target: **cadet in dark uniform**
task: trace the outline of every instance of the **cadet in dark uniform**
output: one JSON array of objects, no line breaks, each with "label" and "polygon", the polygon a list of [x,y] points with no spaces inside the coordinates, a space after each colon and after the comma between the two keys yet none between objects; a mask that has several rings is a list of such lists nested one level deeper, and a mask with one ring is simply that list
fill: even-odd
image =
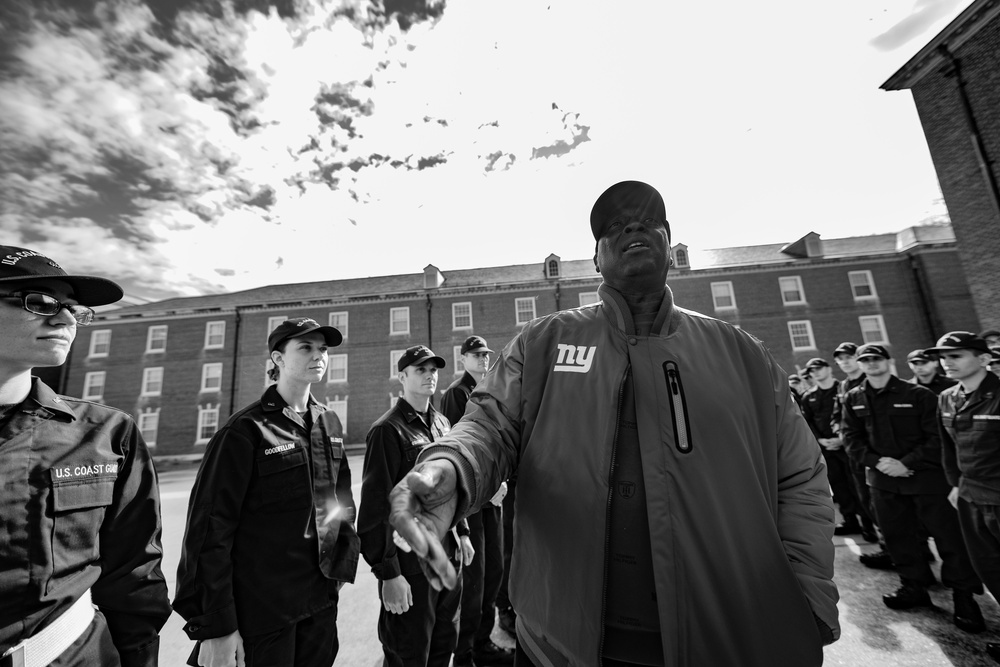
[{"label": "cadet in dark uniform", "polygon": [[907,364],[914,375],[910,382],[914,384],[918,384],[932,390],[936,395],[940,395],[944,390],[955,385],[956,381],[939,372],[940,367],[937,360],[933,358],[931,354],[924,350],[918,349],[910,352],[907,356]]},{"label": "cadet in dark uniform", "polygon": [[[389,492],[411,470],[420,451],[450,430],[450,423],[429,403],[437,387],[438,370],[446,365],[444,360],[424,345],[409,347],[398,362],[399,379],[403,387],[403,394],[392,408],[374,423],[368,433],[358,525],[362,552],[378,581],[379,596],[382,602],[378,623],[378,635],[383,647],[385,667],[447,667],[457,643],[462,588],[460,583],[453,590],[433,588],[423,573],[417,555],[397,548],[389,522]],[[444,547],[454,563],[469,563],[474,557],[466,523],[460,522],[461,546],[453,529]]]},{"label": "cadet in dark uniform", "polygon": [[944,476],[937,420],[937,399],[931,390],[907,383],[889,373],[889,352],[882,345],[868,344],[858,349],[857,359],[867,377],[863,383],[848,393],[845,401],[844,436],[850,456],[866,466],[874,504],[887,547],[901,579],[901,586],[896,592],[882,596],[887,607],[899,610],[932,605],[926,588],[936,581],[923,553],[918,527],[921,522],[933,536],[943,562],[941,572],[942,584],[953,589],[954,625],[968,632],[982,632],[985,628],[983,617],[973,595],[982,592],[982,585],[972,566],[960,532],[955,511],[948,501],[950,486]]},{"label": "cadet in dark uniform", "polygon": [[160,510],[157,481],[150,455],[131,416],[118,410],[91,402],[57,395],[30,372],[34,368],[61,366],[65,361],[80,325],[90,324],[94,314],[90,307],[117,302],[124,294],[118,285],[102,278],[70,275],[50,259],[32,250],[0,246],[0,494],[0,667],[35,667],[71,665],[155,667],[158,655],[158,632],[170,614],[166,585],[161,571]]},{"label": "cadet in dark uniform", "polygon": [[[496,614],[496,601],[504,571],[503,537],[504,533],[502,502],[507,489],[505,481],[497,494],[477,512],[467,517],[471,541],[477,556],[463,570],[463,590],[459,636],[453,666],[458,667],[471,667],[513,664],[514,651],[500,647],[491,640]],[[481,336],[470,336],[464,342],[460,350],[465,371],[446,390],[442,398],[442,412],[453,425],[462,418],[472,391],[488,369],[491,350]]]},{"label": "cadet in dark uniform", "polygon": [[209,442],[192,491],[178,575],[175,609],[188,621],[184,628],[190,639],[200,640],[188,664],[217,667],[245,664],[249,667],[331,667],[340,647],[336,627],[339,590],[345,582],[354,582],[359,555],[359,541],[353,526],[355,506],[351,493],[351,478],[339,417],[311,396],[310,386],[323,379],[328,363],[328,348],[342,343],[340,331],[304,317],[284,321],[267,339],[273,368],[268,373],[278,383],[267,388],[260,400],[235,413]]}]

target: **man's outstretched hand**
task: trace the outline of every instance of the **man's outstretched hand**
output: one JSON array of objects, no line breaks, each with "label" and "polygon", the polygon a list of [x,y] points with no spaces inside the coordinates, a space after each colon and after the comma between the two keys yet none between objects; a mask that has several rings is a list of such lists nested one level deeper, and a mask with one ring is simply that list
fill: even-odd
[{"label": "man's outstretched hand", "polygon": [[431,586],[437,590],[454,588],[457,582],[457,573],[442,545],[442,541],[453,524],[458,503],[457,478],[454,464],[445,459],[436,459],[419,464],[398,483],[390,494],[390,524],[420,558],[422,568]]}]

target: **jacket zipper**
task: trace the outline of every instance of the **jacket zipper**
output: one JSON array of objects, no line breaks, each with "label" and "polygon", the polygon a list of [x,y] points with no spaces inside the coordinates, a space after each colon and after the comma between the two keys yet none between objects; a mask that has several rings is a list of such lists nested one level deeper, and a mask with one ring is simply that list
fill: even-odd
[{"label": "jacket zipper", "polygon": [[666,361],[663,365],[666,381],[671,397],[672,416],[676,449],[682,453],[690,453],[693,445],[688,420],[685,396],[678,366],[675,361]]},{"label": "jacket zipper", "polygon": [[601,620],[598,656],[603,656],[603,647],[605,639],[606,610],[607,598],[607,569],[610,550],[610,536],[609,532],[611,520],[612,503],[614,491],[614,474],[619,426],[626,382],[631,369],[627,368],[619,388],[618,403],[616,412],[615,431],[612,448],[609,476],[609,489],[606,506],[606,522],[604,552],[604,571],[602,575]]}]

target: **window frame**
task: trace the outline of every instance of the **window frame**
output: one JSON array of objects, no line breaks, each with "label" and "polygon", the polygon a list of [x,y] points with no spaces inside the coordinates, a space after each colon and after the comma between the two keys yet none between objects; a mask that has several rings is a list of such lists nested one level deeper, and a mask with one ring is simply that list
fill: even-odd
[{"label": "window frame", "polygon": [[600,295],[598,291],[589,291],[587,292],[580,292],[578,295],[578,308],[600,303],[601,299]]},{"label": "window frame", "polygon": [[[797,275],[791,276],[781,276],[778,278],[780,295],[784,306],[807,305],[807,301],[801,276]],[[798,291],[800,298],[794,301],[786,300],[786,291],[781,282],[789,280],[795,281],[795,289]]]},{"label": "window frame", "polygon": [[[793,320],[787,322],[787,329],[791,346],[793,352],[804,351],[811,351],[817,349],[814,334],[810,320]],[[809,338],[809,346],[797,346],[795,343],[795,334],[792,327],[796,325],[805,325],[807,334]]]},{"label": "window frame", "polygon": [[[863,344],[867,344],[871,343],[883,345],[889,345],[889,340],[883,314],[871,314],[869,315],[862,315],[858,317],[859,327]],[[880,335],[882,339],[874,340],[867,340],[864,320],[876,321]]]},{"label": "window frame", "polygon": [[[150,325],[147,330],[147,337],[145,353],[148,354],[161,354],[166,352],[168,332],[168,325]],[[154,339],[154,332],[160,331],[161,329],[163,333],[162,338],[157,338],[154,340],[162,340],[162,347],[154,349],[152,346]]]},{"label": "window frame", "polygon": [[[348,337],[349,325],[349,311],[331,311],[328,315],[328,324],[338,330],[341,334],[344,341],[346,341]],[[335,321],[339,316],[343,316],[343,326],[339,325]]]},{"label": "window frame", "polygon": [[[143,368],[142,378],[140,392],[140,397],[157,397],[162,395],[163,384],[164,380],[164,366],[156,366]],[[155,371],[159,371],[159,380],[158,378],[159,388],[155,391],[149,391],[149,385],[151,381],[151,376]]]},{"label": "window frame", "polygon": [[[389,315],[389,334],[392,336],[402,336],[410,334],[410,306],[405,306],[403,307],[391,307]],[[395,331],[393,330],[396,323],[395,316],[398,313],[405,313],[405,330]]]},{"label": "window frame", "polygon": [[[451,304],[452,314],[452,326],[453,330],[473,330],[473,322],[472,301],[465,301],[463,302],[455,302]],[[461,316],[456,313],[456,309],[462,307],[468,307],[468,325],[460,325],[458,320]]]},{"label": "window frame", "polygon": [[[336,394],[333,398],[329,398],[326,403],[327,409],[335,412],[340,420],[342,428],[342,434],[346,441],[348,430],[348,401],[349,397],[345,395],[342,399]],[[342,411],[337,410],[336,405],[342,405]]]},{"label": "window frame", "polygon": [[[526,324],[537,317],[536,306],[537,299],[533,296],[528,297],[515,297],[515,326],[522,326]],[[518,304],[526,303],[530,302],[531,318],[521,321],[521,310]]]},{"label": "window frame", "polygon": [[[159,422],[160,407],[148,408],[143,410],[138,414],[136,422],[141,435],[146,445],[151,448],[156,447]],[[145,433],[150,430],[146,420],[151,418],[154,423],[152,430],[153,434],[151,438]]]},{"label": "window frame", "polygon": [[[328,360],[327,377],[326,382],[329,384],[340,384],[348,382],[348,353],[338,353],[336,354],[328,354]],[[343,378],[333,378],[334,363],[334,359],[343,360]]]},{"label": "window frame", "polygon": [[[862,270],[848,271],[848,279],[854,300],[865,302],[879,299],[873,275],[871,270],[866,269]],[[858,295],[855,282],[852,276],[865,276],[866,280],[865,284],[872,293],[868,295]]]},{"label": "window frame", "polygon": [[[737,310],[737,305],[735,295],[735,290],[732,281],[715,281],[710,283],[710,289],[712,297],[714,311],[733,311]],[[731,305],[719,305],[718,300],[719,295],[715,292],[717,287],[724,287],[728,289],[728,297],[731,301]]]},{"label": "window frame", "polygon": [[[202,365],[202,370],[200,392],[222,392],[223,362],[207,362]],[[218,368],[218,387],[207,387],[207,381],[209,378],[209,368]]]},{"label": "window frame", "polygon": [[[225,345],[226,325],[226,320],[215,320],[206,322],[206,324],[203,349],[223,349]],[[217,326],[221,326],[221,331],[218,335],[222,340],[217,344],[212,344],[211,341],[213,337],[212,331],[213,325]]]},{"label": "window frame", "polygon": [[[102,402],[106,384],[106,378],[107,372],[103,370],[99,371],[90,371],[85,373],[82,393],[81,398],[84,400],[95,401]],[[96,394],[90,393],[93,379],[100,377],[100,392]]]},{"label": "window frame", "polygon": [[[108,357],[110,354],[110,349],[112,334],[112,329],[96,329],[91,331],[89,345],[88,358],[97,358]],[[106,348],[104,351],[96,351],[99,336],[107,339],[103,341],[102,346]]]},{"label": "window frame", "polygon": [[[202,445],[207,444],[218,430],[220,421],[220,412],[219,405],[212,404],[198,406],[198,416],[195,437],[195,445]],[[203,430],[209,426],[215,426],[212,434],[207,437],[203,437]],[[208,415],[214,415],[214,424],[206,424]]]},{"label": "window frame", "polygon": [[405,349],[401,350],[390,350],[390,379],[397,380],[399,372],[397,365],[399,358],[405,354]]}]

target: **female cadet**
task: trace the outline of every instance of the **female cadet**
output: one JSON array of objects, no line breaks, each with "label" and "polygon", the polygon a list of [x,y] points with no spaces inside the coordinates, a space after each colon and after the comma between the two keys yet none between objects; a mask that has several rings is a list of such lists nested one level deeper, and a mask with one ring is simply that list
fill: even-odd
[{"label": "female cadet", "polygon": [[206,667],[227,667],[239,664],[248,667],[330,667],[339,648],[336,626],[338,592],[344,582],[354,582],[359,554],[359,542],[354,528],[355,506],[351,493],[351,479],[339,418],[311,396],[310,385],[322,380],[328,364],[328,348],[342,343],[340,331],[305,317],[283,321],[269,336],[270,376],[278,383],[267,388],[261,399],[233,415],[209,442],[192,491],[174,606],[187,622],[184,628],[191,639],[200,640],[188,664]]}]

